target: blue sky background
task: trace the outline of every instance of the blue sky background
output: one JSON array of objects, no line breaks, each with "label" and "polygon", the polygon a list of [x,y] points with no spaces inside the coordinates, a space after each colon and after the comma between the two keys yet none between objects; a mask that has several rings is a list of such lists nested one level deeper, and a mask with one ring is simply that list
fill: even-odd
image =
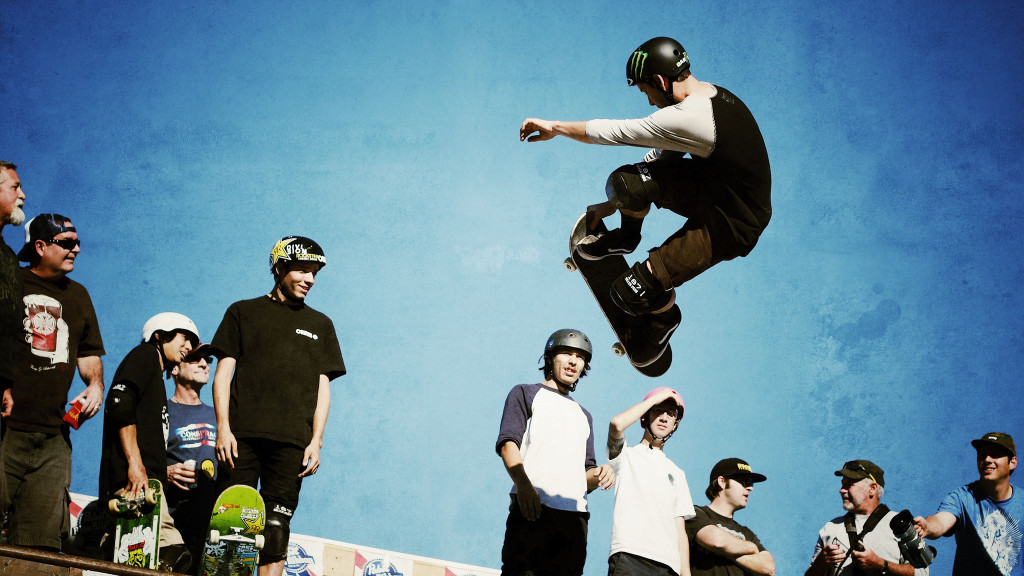
[{"label": "blue sky background", "polygon": [[[293,531],[459,562],[498,567],[510,481],[493,449],[504,396],[515,383],[538,381],[537,361],[548,333],[565,326],[583,329],[597,345],[592,369],[574,396],[593,413],[598,446],[605,441],[608,420],[657,385],[675,386],[685,398],[688,412],[666,451],[687,473],[695,503],[701,504],[709,470],[721,458],[739,455],[768,477],[736,518],[759,534],[784,574],[803,573],[822,524],[841,513],[835,470],[846,460],[867,457],[886,469],[888,506],[929,515],[948,491],[978,477],[969,440],[996,429],[1024,438],[1019,394],[1024,345],[1021,335],[1022,105],[1024,7],[1014,2],[823,3],[819,2],[359,2],[7,2],[0,16],[0,158],[18,163],[30,215],[53,210],[73,217],[84,244],[73,278],[90,288],[106,345],[106,381],[139,337],[143,321],[161,310],[186,313],[210,339],[229,303],[269,291],[268,250],[285,234],[308,234],[324,246],[330,259],[308,301],[334,319],[350,373],[334,383],[322,472],[305,484]],[[658,34],[674,36],[688,49],[696,78],[725,86],[743,98],[758,119],[773,163],[775,217],[751,256],[717,266],[678,291],[685,322],[673,340],[675,364],[662,379],[648,380],[610,352],[614,338],[581,279],[562,268],[570,227],[586,205],[600,201],[608,172],[642,157],[642,149],[588,146],[566,140],[520,144],[516,130],[524,117],[577,120],[644,116],[654,110],[624,79],[625,58],[639,43]],[[94,420],[74,434],[73,492],[96,493],[101,423]],[[587,576],[605,574],[613,496],[593,496]],[[654,212],[645,225],[643,247],[654,246],[683,223],[672,213]],[[933,574],[949,573],[955,544],[944,538]],[[2,236],[17,251],[24,233],[9,226]]]}]

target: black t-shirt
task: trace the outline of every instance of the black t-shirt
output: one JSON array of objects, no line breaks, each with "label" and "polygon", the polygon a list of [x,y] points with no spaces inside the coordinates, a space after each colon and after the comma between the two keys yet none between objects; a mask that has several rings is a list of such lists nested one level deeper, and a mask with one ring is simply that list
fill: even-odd
[{"label": "black t-shirt", "polygon": [[760,551],[766,550],[752,531],[729,518],[723,516],[706,506],[695,506],[696,514],[694,518],[685,522],[685,529],[689,543],[691,574],[695,576],[744,576],[745,572],[736,564],[703,548],[696,540],[696,534],[703,528],[707,526],[716,526],[743,540],[754,542]]},{"label": "black t-shirt", "polygon": [[14,408],[7,422],[10,427],[24,431],[56,434],[68,426],[63,421],[68,393],[75,375],[78,357],[103,356],[104,349],[94,308],[89,294],[82,285],[66,277],[56,281],[40,278],[28,268],[22,268],[21,273],[24,283],[24,292],[22,316],[27,329],[16,346],[13,390]]},{"label": "black t-shirt", "polygon": [[703,201],[710,212],[709,225],[713,239],[731,246],[730,253],[734,250],[744,257],[752,250],[771,217],[771,170],[765,144],[757,124],[750,111],[740,99],[724,88],[717,86],[718,94],[711,100],[716,130],[715,147],[708,158],[693,157],[707,172],[710,185],[700,188]]},{"label": "black t-shirt", "polygon": [[122,447],[119,432],[122,427],[136,424],[137,442],[148,478],[166,481],[166,442],[168,431],[168,417],[164,379],[160,364],[159,350],[152,345],[143,343],[135,347],[123,360],[114,375],[110,392],[107,396],[104,417],[99,491],[102,498],[125,486],[128,478],[128,462]]},{"label": "black t-shirt", "polygon": [[230,389],[229,420],[232,434],[238,438],[264,438],[305,447],[312,438],[313,417],[317,402],[320,375],[325,375],[331,380],[345,374],[346,370],[333,323],[327,316],[305,305],[291,306],[276,302],[266,296],[234,303],[228,308],[211,344],[227,356],[237,361]]}]

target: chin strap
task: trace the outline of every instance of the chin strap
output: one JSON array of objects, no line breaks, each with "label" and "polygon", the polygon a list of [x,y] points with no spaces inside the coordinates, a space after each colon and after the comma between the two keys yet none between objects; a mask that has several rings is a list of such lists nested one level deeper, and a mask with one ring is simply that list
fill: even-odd
[{"label": "chin strap", "polygon": [[[659,437],[653,433],[653,427],[650,422],[650,419],[647,419],[647,424],[644,429],[651,435],[652,441],[649,445],[649,449],[653,449],[655,447],[653,445],[654,441],[659,441],[663,446],[670,437],[675,433],[675,428],[664,437]],[[646,414],[644,418],[647,418]]]},{"label": "chin strap", "polygon": [[[651,427],[648,427],[647,430],[651,435],[654,441],[659,441],[664,445],[670,437],[674,434],[674,430],[667,435],[663,437],[659,437],[654,434]],[[653,440],[649,448],[653,449]]]},{"label": "chin strap", "polygon": [[551,372],[554,379],[558,384],[567,388],[571,392],[575,391],[577,385],[580,379],[578,379],[570,385],[565,383],[560,379],[558,375]]}]

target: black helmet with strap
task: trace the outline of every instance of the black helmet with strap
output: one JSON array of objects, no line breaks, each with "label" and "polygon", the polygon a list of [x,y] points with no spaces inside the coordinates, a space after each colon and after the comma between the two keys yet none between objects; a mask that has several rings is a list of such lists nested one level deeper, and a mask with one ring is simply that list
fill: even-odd
[{"label": "black helmet with strap", "polygon": [[690,67],[689,59],[685,50],[681,44],[675,40],[667,37],[656,37],[642,44],[631,54],[627,63],[626,75],[628,84],[633,86],[641,82],[650,82],[655,73],[662,75],[673,80]]},{"label": "black helmet with strap", "polygon": [[[585,376],[590,367],[593,350],[589,338],[581,331],[573,329],[562,329],[554,332],[547,340],[541,360],[543,364],[541,369],[547,378],[552,367],[552,357],[561,351],[572,350],[580,352],[584,359],[584,367],[579,377]],[[576,381],[570,385],[566,385],[570,391],[574,391],[576,387]]]}]

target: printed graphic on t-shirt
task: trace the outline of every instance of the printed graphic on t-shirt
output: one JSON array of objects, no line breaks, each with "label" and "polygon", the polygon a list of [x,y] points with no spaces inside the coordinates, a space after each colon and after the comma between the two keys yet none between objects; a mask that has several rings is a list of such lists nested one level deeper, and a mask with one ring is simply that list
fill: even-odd
[{"label": "printed graphic on t-shirt", "polygon": [[169,413],[166,404],[162,408],[162,417],[163,439],[163,443],[166,447],[166,445],[169,435],[170,426],[169,421]]},{"label": "printed graphic on t-shirt", "polygon": [[717,527],[723,530],[735,537],[741,540],[746,540],[746,536],[742,532],[733,530],[728,527],[729,526],[724,526],[718,523]]},{"label": "printed graphic on t-shirt", "polygon": [[1018,561],[1022,548],[1023,537],[1020,528],[1009,520],[1008,516],[997,508],[986,515],[978,529],[978,534],[1000,572],[1007,575],[1011,574]]},{"label": "printed graphic on t-shirt", "polygon": [[175,429],[175,434],[181,441],[180,449],[194,449],[203,446],[215,447],[216,443],[216,429],[214,425],[206,423],[191,424]]},{"label": "printed graphic on t-shirt", "polygon": [[32,355],[50,359],[50,366],[32,366],[37,370],[52,370],[59,364],[67,364],[69,359],[69,327],[62,317],[62,304],[54,298],[43,294],[29,294],[24,296],[25,316],[23,323],[26,334],[25,339],[30,344]]}]

